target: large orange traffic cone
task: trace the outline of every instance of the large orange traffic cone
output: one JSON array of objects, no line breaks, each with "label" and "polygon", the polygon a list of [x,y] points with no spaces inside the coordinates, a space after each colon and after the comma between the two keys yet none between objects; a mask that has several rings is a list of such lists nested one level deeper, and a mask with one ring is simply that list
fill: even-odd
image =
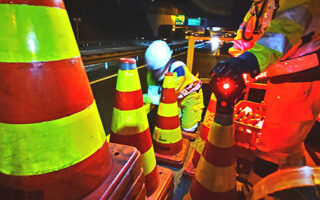
[{"label": "large orange traffic cone", "polygon": [[112,142],[134,146],[142,153],[142,164],[144,171],[147,193],[148,197],[159,187],[159,175],[152,143],[146,111],[144,107],[143,98],[140,82],[135,59],[131,58],[122,58],[117,81],[114,107],[113,111],[110,141]]},{"label": "large orange traffic cone", "polygon": [[196,140],[195,142],[195,146],[191,152],[193,152],[189,155],[191,155],[188,160],[184,169],[184,174],[185,174],[189,176],[193,176],[201,155],[203,151],[210,129],[213,123],[214,115],[215,117],[216,104],[217,100],[214,94],[212,92],[211,96],[206,112],[205,116],[204,121],[201,127],[199,136]]},{"label": "large orange traffic cone", "polygon": [[[207,198],[218,200],[232,200],[236,199],[236,192],[235,188],[236,184],[235,153],[235,145],[233,133],[232,120],[232,116],[225,121],[226,122],[222,125],[214,121],[209,133],[205,147],[199,161],[189,192],[184,199],[192,199],[196,200],[209,199]],[[216,113],[215,119],[220,116]]]},{"label": "large orange traffic cone", "polygon": [[0,24],[6,31],[0,31],[0,169],[0,199],[81,199],[100,185],[107,177],[112,167],[112,163],[108,145],[105,140],[105,134],[76,43],[64,4],[62,0],[48,1],[24,0],[2,0],[0,4]]},{"label": "large orange traffic cone", "polygon": [[155,148],[156,155],[157,161],[176,167],[182,167],[185,160],[188,149],[190,145],[190,140],[182,138],[179,115],[178,112],[177,97],[175,91],[174,78],[173,73],[167,72],[164,79],[162,92],[157,114],[157,120],[154,131],[153,136],[153,140]]}]

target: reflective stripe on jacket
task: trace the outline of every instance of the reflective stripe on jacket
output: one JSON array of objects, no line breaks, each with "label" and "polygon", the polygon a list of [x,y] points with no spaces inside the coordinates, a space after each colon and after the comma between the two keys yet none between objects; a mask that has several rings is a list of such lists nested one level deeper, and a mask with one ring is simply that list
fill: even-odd
[{"label": "reflective stripe on jacket", "polygon": [[[272,20],[267,27],[268,27],[254,45],[249,51],[257,57],[261,72],[265,70],[270,66],[282,60],[304,55],[315,51],[320,48],[320,0],[279,0],[279,7]],[[268,0],[268,5],[273,5],[269,2],[276,0]]]},{"label": "reflective stripe on jacket", "polygon": [[237,32],[236,38],[235,36],[234,41],[233,47],[229,48],[229,52],[232,56],[236,57],[242,54],[253,47],[255,43],[261,36],[268,26],[277,7],[275,0],[255,0],[252,4]]},{"label": "reflective stripe on jacket", "polygon": [[[266,70],[271,65],[283,59],[292,58],[300,48],[304,50],[300,56],[317,50],[320,46],[316,44],[318,41],[311,39],[303,44],[301,39],[312,32],[319,36],[319,26],[309,26],[319,20],[320,12],[319,0],[279,0],[279,9],[275,17],[271,22],[268,28],[250,51],[252,53],[256,56],[261,70],[262,71]],[[313,44],[308,49],[304,49],[304,45],[309,44]]]}]

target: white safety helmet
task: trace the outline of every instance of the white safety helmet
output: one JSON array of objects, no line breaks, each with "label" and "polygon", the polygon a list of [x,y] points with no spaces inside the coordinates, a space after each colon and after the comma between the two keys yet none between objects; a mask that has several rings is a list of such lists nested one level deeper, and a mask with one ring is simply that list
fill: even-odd
[{"label": "white safety helmet", "polygon": [[154,70],[160,70],[160,69],[165,67],[165,66],[169,61],[171,57],[172,53],[172,52],[170,49],[170,48],[166,42],[161,40],[157,40],[151,43],[151,44],[146,51],[145,56],[145,61],[149,70],[153,71]]}]

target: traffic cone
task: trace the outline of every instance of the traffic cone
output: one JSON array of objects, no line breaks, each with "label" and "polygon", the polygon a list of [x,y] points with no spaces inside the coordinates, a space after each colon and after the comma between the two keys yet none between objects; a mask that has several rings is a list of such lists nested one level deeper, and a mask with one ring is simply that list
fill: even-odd
[{"label": "traffic cone", "polygon": [[[233,133],[232,120],[232,116],[231,119],[223,125],[219,124],[214,121],[209,133],[205,147],[201,156],[194,176],[191,184],[189,192],[184,198],[186,200],[191,199],[200,200],[208,198],[218,200],[232,200],[236,199],[236,188],[235,190],[236,182],[235,155],[235,145]],[[217,119],[217,114],[214,118]]]},{"label": "traffic cone", "polygon": [[213,123],[214,115],[215,117],[216,103],[217,101],[215,96],[212,92],[211,96],[207,109],[205,116],[204,121],[201,127],[199,136],[196,140],[195,142],[195,146],[192,151],[191,156],[190,156],[184,169],[184,174],[188,175],[189,176],[193,176],[198,163],[204,148],[210,129]]},{"label": "traffic cone", "polygon": [[91,90],[89,83],[64,5],[62,0],[49,1],[21,0],[0,1],[0,25],[6,29],[0,32],[0,146],[0,199],[55,199],[66,200],[81,199],[96,188],[106,179],[112,168],[112,161],[108,146],[105,140],[105,134]]},{"label": "traffic cone", "polygon": [[[112,118],[111,132],[110,141],[116,143],[124,144],[136,147],[142,154],[142,166],[144,171],[147,194],[148,197],[153,194],[163,183],[159,183],[159,175],[152,143],[146,111],[144,107],[143,98],[140,82],[135,59],[131,58],[120,58],[121,64],[118,73],[118,77],[116,87],[115,101]],[[172,173],[172,171],[168,169]]]},{"label": "traffic cone", "polygon": [[177,96],[176,95],[174,86],[174,78],[173,73],[167,72],[164,79],[162,92],[157,114],[157,120],[154,131],[153,136],[153,143],[154,143],[157,161],[176,167],[182,167],[184,162],[190,145],[190,140],[182,138],[181,130],[180,125],[180,120],[178,114]]}]

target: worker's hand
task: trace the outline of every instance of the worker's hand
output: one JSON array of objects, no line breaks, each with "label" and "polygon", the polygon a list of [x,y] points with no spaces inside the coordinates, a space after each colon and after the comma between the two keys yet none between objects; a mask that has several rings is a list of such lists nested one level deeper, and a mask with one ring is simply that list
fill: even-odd
[{"label": "worker's hand", "polygon": [[157,94],[152,95],[148,94],[143,94],[143,100],[145,104],[150,104],[159,105],[160,99],[160,95],[155,95]]},{"label": "worker's hand", "polygon": [[210,84],[212,91],[215,95],[217,99],[217,105],[216,112],[222,114],[232,115],[234,106],[236,100],[241,94],[245,88],[245,84],[242,75],[245,73],[250,73],[252,77],[256,76],[259,72],[259,67],[258,62],[255,56],[251,52],[247,52],[242,55],[236,58],[230,58],[224,61],[219,62],[210,72],[211,80]]},{"label": "worker's hand", "polygon": [[213,76],[210,83],[210,87],[212,91],[215,95],[217,99],[216,109],[216,113],[227,115],[232,115],[236,99],[241,95],[245,86],[244,80],[240,76],[232,79],[227,77],[219,77]]},{"label": "worker's hand", "polygon": [[242,76],[243,73],[250,73],[251,76],[254,77],[260,72],[258,62],[256,58],[252,53],[248,52],[247,52],[242,55],[238,57],[232,57],[226,60],[220,62],[211,70],[210,75],[211,77],[215,76],[216,78],[219,77],[227,77],[231,79],[237,79],[237,78]]}]

